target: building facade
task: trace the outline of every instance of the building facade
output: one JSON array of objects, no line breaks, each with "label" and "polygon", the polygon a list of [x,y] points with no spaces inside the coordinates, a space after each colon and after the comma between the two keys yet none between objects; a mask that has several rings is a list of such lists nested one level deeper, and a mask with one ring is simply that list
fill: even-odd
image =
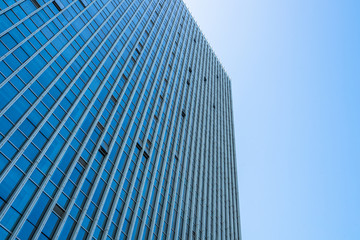
[{"label": "building facade", "polygon": [[0,239],[232,239],[241,239],[230,79],[183,2],[178,0],[0,0],[0,149]]}]

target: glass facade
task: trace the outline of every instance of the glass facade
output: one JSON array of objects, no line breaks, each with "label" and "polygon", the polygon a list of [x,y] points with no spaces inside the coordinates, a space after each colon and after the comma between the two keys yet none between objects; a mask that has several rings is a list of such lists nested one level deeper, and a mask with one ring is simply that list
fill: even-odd
[{"label": "glass facade", "polygon": [[0,0],[0,239],[237,239],[241,238],[239,213],[231,91],[230,80],[184,3],[180,0]]}]

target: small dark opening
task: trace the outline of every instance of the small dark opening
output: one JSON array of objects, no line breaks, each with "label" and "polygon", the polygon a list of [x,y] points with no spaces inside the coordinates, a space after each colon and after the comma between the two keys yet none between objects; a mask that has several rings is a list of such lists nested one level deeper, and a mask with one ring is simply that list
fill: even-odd
[{"label": "small dark opening", "polygon": [[87,165],[88,165],[86,161],[81,157],[79,158],[79,162],[86,170]]},{"label": "small dark opening", "polygon": [[85,8],[88,4],[86,0],[80,0],[81,5]]},{"label": "small dark opening", "polygon": [[54,0],[56,1],[53,1],[53,3],[58,10],[59,11],[61,11],[64,7],[62,3],[58,0]]},{"label": "small dark opening", "polygon": [[99,148],[99,152],[104,156],[106,156],[108,153],[104,147],[102,146]]},{"label": "small dark opening", "polygon": [[128,78],[125,74],[124,75],[123,73],[123,77],[127,82]]},{"label": "small dark opening", "polygon": [[117,100],[113,94],[111,97],[111,99],[115,104],[117,101]]},{"label": "small dark opening", "polygon": [[40,4],[35,0],[32,0],[30,1],[34,4],[36,8],[40,8]]},{"label": "small dark opening", "polygon": [[104,130],[104,126],[99,122],[98,121],[97,125],[101,132],[102,131]]},{"label": "small dark opening", "polygon": [[140,150],[142,150],[142,146],[138,143],[137,142],[136,147]]},{"label": "small dark opening", "polygon": [[65,210],[57,204],[54,206],[54,212],[61,218],[63,218],[63,216],[65,212]]}]

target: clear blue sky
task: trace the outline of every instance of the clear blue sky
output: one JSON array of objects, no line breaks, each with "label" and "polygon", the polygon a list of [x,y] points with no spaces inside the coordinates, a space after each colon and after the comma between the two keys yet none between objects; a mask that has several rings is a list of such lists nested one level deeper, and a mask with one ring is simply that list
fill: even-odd
[{"label": "clear blue sky", "polygon": [[216,0],[184,0],[232,79],[236,135],[236,144],[239,181],[242,235],[244,240],[360,240],[360,0],[354,0]]}]

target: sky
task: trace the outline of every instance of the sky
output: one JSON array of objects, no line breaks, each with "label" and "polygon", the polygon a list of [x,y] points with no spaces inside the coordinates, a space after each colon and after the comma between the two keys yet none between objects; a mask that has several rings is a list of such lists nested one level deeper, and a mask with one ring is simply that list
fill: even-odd
[{"label": "sky", "polygon": [[360,1],[354,0],[184,0],[189,9],[232,80],[233,99],[242,237],[243,240],[360,240]]}]

